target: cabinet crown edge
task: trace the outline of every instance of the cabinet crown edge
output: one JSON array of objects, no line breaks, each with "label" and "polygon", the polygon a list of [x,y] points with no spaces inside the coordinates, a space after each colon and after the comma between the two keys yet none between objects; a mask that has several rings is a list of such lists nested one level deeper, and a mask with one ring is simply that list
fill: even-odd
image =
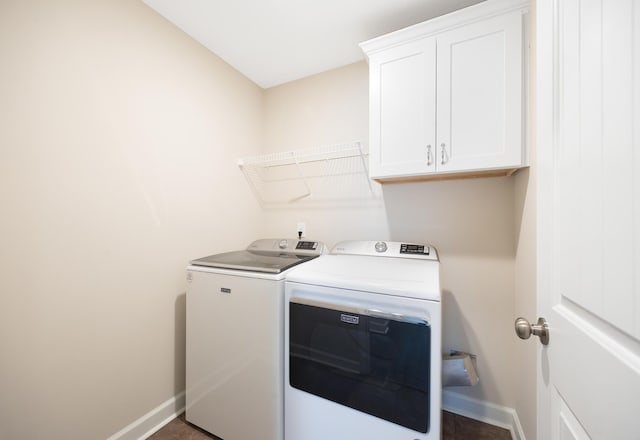
[{"label": "cabinet crown edge", "polygon": [[423,38],[478,20],[519,10],[523,15],[528,12],[530,0],[487,0],[470,6],[393,32],[363,42],[358,45],[367,56],[396,45]]}]

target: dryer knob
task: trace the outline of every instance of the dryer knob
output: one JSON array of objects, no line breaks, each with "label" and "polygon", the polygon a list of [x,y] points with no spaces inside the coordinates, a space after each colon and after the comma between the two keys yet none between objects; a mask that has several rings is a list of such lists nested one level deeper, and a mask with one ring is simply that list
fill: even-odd
[{"label": "dryer knob", "polygon": [[282,249],[286,249],[288,245],[287,240],[281,240],[279,243],[279,248]]},{"label": "dryer knob", "polygon": [[375,244],[375,248],[376,252],[381,253],[386,251],[387,249],[387,244],[384,242],[378,242]]}]

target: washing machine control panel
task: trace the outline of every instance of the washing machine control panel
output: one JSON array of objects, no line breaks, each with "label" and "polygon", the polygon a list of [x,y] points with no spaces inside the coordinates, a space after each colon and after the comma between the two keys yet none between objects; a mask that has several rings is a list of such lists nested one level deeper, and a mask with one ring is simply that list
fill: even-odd
[{"label": "washing machine control panel", "polygon": [[318,241],[279,238],[281,239],[262,239],[254,241],[247,247],[247,251],[267,253],[274,253],[276,256],[281,253],[289,253],[299,255],[313,255],[318,256],[326,253],[326,249],[323,243]]},{"label": "washing machine control panel", "polygon": [[298,250],[316,250],[318,246],[318,242],[308,241],[298,241],[296,246],[295,249]]}]

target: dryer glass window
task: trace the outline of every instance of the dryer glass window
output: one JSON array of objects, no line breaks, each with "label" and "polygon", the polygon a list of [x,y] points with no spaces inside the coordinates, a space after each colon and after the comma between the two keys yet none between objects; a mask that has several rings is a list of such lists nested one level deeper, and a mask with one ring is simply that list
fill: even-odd
[{"label": "dryer glass window", "polygon": [[354,313],[333,306],[321,307],[292,301],[288,304],[290,309],[289,352],[289,380],[292,387],[423,433],[429,430],[429,398],[430,326],[424,320],[404,318],[400,320]]}]

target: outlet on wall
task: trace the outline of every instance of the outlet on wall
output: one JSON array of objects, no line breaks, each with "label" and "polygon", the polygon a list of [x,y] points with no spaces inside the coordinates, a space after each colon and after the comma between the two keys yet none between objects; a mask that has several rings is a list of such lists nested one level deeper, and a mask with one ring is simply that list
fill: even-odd
[{"label": "outlet on wall", "polygon": [[297,225],[297,233],[299,238],[304,238],[306,235],[306,226],[304,222],[298,222]]}]

